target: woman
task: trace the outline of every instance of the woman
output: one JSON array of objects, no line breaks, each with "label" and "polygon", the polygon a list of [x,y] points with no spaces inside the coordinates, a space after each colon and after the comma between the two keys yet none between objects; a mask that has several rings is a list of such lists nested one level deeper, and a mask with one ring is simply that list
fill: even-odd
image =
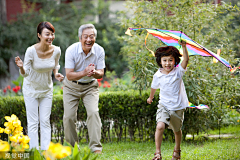
[{"label": "woman", "polygon": [[52,70],[56,79],[61,82],[63,80],[64,76],[57,71],[60,69],[59,60],[61,53],[60,47],[52,45],[52,43],[55,37],[55,30],[52,24],[48,22],[40,22],[37,28],[37,35],[39,42],[27,48],[24,60],[24,65],[19,56],[15,57],[15,62],[20,70],[20,74],[24,77],[23,88],[22,86],[26,109],[28,129],[28,135],[30,139],[30,149],[33,148],[39,149],[38,138],[38,125],[40,120],[41,140],[41,150],[47,150],[51,139],[50,115],[51,113],[53,90],[52,74]]}]

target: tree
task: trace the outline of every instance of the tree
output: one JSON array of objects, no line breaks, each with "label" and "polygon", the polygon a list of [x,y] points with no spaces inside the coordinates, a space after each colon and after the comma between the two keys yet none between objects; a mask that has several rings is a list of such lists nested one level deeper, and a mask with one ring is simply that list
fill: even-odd
[{"label": "tree", "polygon": [[[78,29],[81,24],[88,23],[93,23],[96,27],[98,31],[97,42],[104,47],[106,55],[106,64],[107,70],[115,71],[119,77],[122,73],[124,68],[127,68],[127,63],[123,59],[122,55],[119,54],[122,45],[117,38],[117,37],[125,32],[117,25],[116,19],[109,17],[109,14],[116,15],[116,13],[110,12],[109,7],[110,3],[99,0],[98,5],[94,5],[93,3],[86,0],[80,1],[74,1],[65,4],[63,0],[59,5],[57,1],[41,0],[30,0],[22,4],[31,6],[23,13],[16,16],[16,21],[7,23],[6,25],[0,25],[0,35],[1,33],[0,42],[0,75],[8,73],[8,64],[10,57],[18,55],[16,54],[24,55],[27,48],[37,42],[36,26],[42,21],[48,21],[52,23],[56,29],[54,44],[61,47],[62,55],[60,61],[61,66],[63,66],[65,57],[64,54],[67,47],[78,41]],[[94,22],[95,15],[99,15],[100,19],[98,23]],[[39,11],[35,11],[37,7],[36,3],[41,4]]]},{"label": "tree", "polygon": [[97,9],[99,17],[99,22],[95,24],[96,27],[98,31],[97,39],[97,43],[101,45],[105,50],[105,55],[106,69],[110,71],[115,71],[119,78],[125,70],[128,69],[127,64],[128,63],[124,60],[123,55],[120,54],[120,50],[123,45],[118,39],[118,37],[123,35],[124,34],[124,30],[118,25],[118,22],[116,18],[112,16],[112,18],[110,15],[118,16],[116,12],[111,12],[109,9],[110,2],[106,2],[102,0],[99,0]]},{"label": "tree", "polygon": [[[16,54],[24,55],[27,48],[37,42],[37,34],[36,29],[38,24],[43,21],[48,21],[52,23],[56,30],[54,44],[61,47],[62,54],[60,64],[64,65],[64,54],[67,47],[78,40],[78,28],[85,20],[87,14],[90,18],[88,21],[93,20],[94,14],[93,8],[93,4],[86,1],[77,2],[73,1],[72,3],[62,3],[58,4],[57,1],[41,0],[33,0],[29,9],[25,12],[16,16],[16,21],[9,22],[5,25],[0,24],[0,63],[0,74],[8,74],[8,62],[11,57],[18,55]],[[36,12],[36,2],[41,3],[41,8]],[[29,3],[28,1],[23,3]],[[92,14],[92,20],[91,18]]]},{"label": "tree", "polygon": [[[231,0],[231,2],[233,5],[232,7],[235,9],[229,9],[222,13],[222,16],[228,16],[231,20],[228,25],[228,32],[233,36],[229,37],[231,42],[233,43],[233,47],[232,50],[236,52],[236,57],[240,58],[240,42],[239,38],[240,34],[240,12],[239,8],[240,6],[240,2],[238,2],[235,0]],[[240,62],[239,63],[240,65]]]}]

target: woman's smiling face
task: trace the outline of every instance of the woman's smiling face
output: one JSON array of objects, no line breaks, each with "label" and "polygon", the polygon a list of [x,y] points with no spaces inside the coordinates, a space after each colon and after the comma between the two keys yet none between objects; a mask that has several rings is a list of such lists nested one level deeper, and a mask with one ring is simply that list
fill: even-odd
[{"label": "woman's smiling face", "polygon": [[55,34],[53,32],[46,28],[43,29],[41,34],[38,33],[38,37],[40,38],[40,42],[43,43],[47,44],[48,45],[52,45],[52,43],[55,38]]}]

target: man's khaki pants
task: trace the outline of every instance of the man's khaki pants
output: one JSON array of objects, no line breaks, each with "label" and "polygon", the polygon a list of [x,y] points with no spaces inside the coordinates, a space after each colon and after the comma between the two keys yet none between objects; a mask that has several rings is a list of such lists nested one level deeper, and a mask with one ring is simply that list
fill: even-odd
[{"label": "man's khaki pants", "polygon": [[81,85],[68,80],[69,79],[65,78],[63,84],[63,95],[64,111],[63,122],[64,126],[65,140],[71,144],[73,147],[76,141],[77,142],[78,142],[77,131],[76,127],[77,117],[77,111],[79,103],[80,98],[82,99],[87,112],[87,120],[86,122],[90,141],[89,146],[92,152],[98,150],[102,151],[102,146],[100,142],[101,136],[101,127],[102,125],[101,120],[99,114],[98,102],[99,100],[99,93],[98,84],[97,80],[88,85]]}]

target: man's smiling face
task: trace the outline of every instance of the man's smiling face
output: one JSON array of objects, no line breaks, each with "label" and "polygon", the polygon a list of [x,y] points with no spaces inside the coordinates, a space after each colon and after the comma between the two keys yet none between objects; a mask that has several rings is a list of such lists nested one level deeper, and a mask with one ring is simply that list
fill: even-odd
[{"label": "man's smiling face", "polygon": [[90,51],[95,42],[96,39],[95,38],[94,30],[90,28],[86,28],[88,29],[83,30],[81,38],[80,36],[79,39],[82,45],[82,48],[85,54],[88,54]]}]

